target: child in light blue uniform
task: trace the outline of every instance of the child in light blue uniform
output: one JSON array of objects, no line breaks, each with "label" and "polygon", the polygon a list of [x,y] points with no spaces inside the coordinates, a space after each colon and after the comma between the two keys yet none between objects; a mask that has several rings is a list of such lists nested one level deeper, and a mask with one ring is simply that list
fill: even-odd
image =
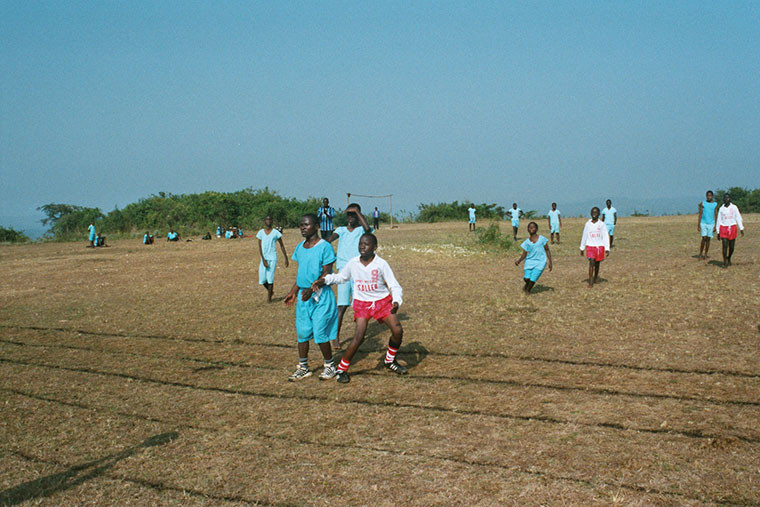
[{"label": "child in light blue uniform", "polygon": [[96,237],[96,230],[94,224],[94,222],[91,222],[89,226],[88,225],[90,247],[94,247],[95,246],[94,242]]},{"label": "child in light blue uniform", "polygon": [[321,380],[334,378],[336,374],[330,343],[337,335],[337,310],[332,290],[322,290],[314,291],[311,286],[316,281],[332,271],[335,255],[330,244],[319,238],[319,223],[316,214],[308,214],[301,217],[300,230],[304,240],[296,248],[292,257],[298,264],[297,278],[296,282],[284,300],[285,305],[291,306],[296,302],[296,329],[298,346],[299,364],[295,372],[289,377],[289,381],[297,381],[312,375],[308,365],[309,342],[313,339],[319,347],[324,359],[324,371],[318,376]]},{"label": "child in light blue uniform", "polygon": [[614,238],[614,233],[617,220],[617,216],[616,209],[612,206],[612,202],[608,199],[606,202],[606,208],[602,209],[601,215],[609,234],[610,238],[610,247],[611,249],[613,244]]},{"label": "child in light blue uniform", "polygon": [[259,231],[256,236],[258,240],[259,250],[261,260],[259,266],[259,284],[264,286],[267,291],[267,299],[270,304],[272,300],[274,278],[277,261],[276,243],[279,242],[285,261],[285,267],[289,266],[288,257],[282,239],[282,233],[278,230],[272,227],[273,220],[271,216],[267,215],[264,220],[265,227]]},{"label": "child in light blue uniform", "polygon": [[476,228],[476,209],[474,206],[474,204],[470,204],[470,205],[467,211],[468,211],[469,217],[469,230],[470,232],[474,232]]},{"label": "child in light blue uniform", "polygon": [[717,213],[717,203],[713,199],[715,194],[709,189],[706,193],[706,199],[699,204],[698,219],[698,229],[701,235],[701,241],[698,259],[706,259],[709,251],[710,241],[714,234],[715,226],[715,220]]},{"label": "child in light blue uniform", "polygon": [[519,226],[520,220],[524,213],[520,208],[518,208],[516,203],[513,203],[512,208],[506,211],[511,217],[511,223],[513,230],[513,239],[516,240],[517,238],[517,234]]},{"label": "child in light blue uniform", "polygon": [[526,295],[530,294],[533,287],[547,266],[551,272],[552,268],[552,260],[547,238],[543,236],[538,235],[538,226],[536,222],[530,222],[527,227],[529,236],[521,245],[523,252],[518,260],[515,261],[515,265],[519,265],[525,259],[524,272],[524,280],[525,284],[523,289]]},{"label": "child in light blue uniform", "polygon": [[553,201],[551,210],[548,213],[550,232],[551,244],[554,244],[555,236],[558,244],[560,243],[560,237],[561,215],[560,211],[557,208],[557,203]]},{"label": "child in light blue uniform", "polygon": [[[364,233],[373,232],[366,219],[361,212],[360,204],[352,203],[345,210],[347,217],[348,225],[337,228],[326,240],[332,243],[338,238],[336,269],[340,270],[353,258],[359,255],[358,245],[361,237]],[[349,282],[337,285],[338,325],[336,338],[331,344],[333,348],[339,349],[341,345],[339,337],[343,318],[346,310],[352,303],[353,284]]]}]

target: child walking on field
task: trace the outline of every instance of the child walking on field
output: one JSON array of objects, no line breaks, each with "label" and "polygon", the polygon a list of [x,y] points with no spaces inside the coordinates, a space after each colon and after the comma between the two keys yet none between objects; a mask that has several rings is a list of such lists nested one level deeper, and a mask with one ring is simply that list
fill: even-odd
[{"label": "child walking on field", "polygon": [[258,231],[257,235],[260,257],[261,261],[259,267],[259,284],[264,286],[267,291],[267,301],[271,304],[273,293],[275,270],[278,258],[275,243],[279,243],[281,249],[285,260],[285,267],[289,266],[288,257],[282,239],[282,233],[278,230],[272,227],[272,217],[268,214],[264,220],[264,228]]},{"label": "child walking on field", "polygon": [[402,290],[387,262],[375,254],[378,239],[371,233],[365,233],[360,238],[358,250],[360,255],[351,259],[337,274],[327,274],[316,281],[312,287],[316,290],[320,287],[337,283],[344,283],[351,280],[353,284],[353,305],[356,328],[353,338],[337,368],[337,382],[346,383],[350,381],[348,371],[352,358],[364,340],[370,318],[385,324],[392,332],[383,365],[389,370],[400,375],[407,374],[407,369],[396,361],[396,355],[402,342],[403,330],[396,313],[402,302]]},{"label": "child walking on field", "polygon": [[548,264],[549,271],[552,271],[552,260],[547,238],[543,236],[538,235],[538,226],[536,222],[530,222],[527,227],[529,238],[524,241],[521,245],[523,252],[520,257],[515,261],[515,265],[519,265],[525,259],[524,272],[524,280],[525,284],[523,290],[527,296],[528,295]]},{"label": "child walking on field", "polygon": [[580,245],[580,256],[585,254],[589,261],[589,270],[588,287],[591,288],[595,282],[599,282],[599,270],[601,262],[610,254],[610,236],[607,227],[604,222],[599,220],[600,212],[599,207],[593,207],[590,212],[591,218],[585,225]]},{"label": "child walking on field", "polygon": [[299,360],[299,364],[295,372],[289,377],[289,381],[297,381],[312,375],[308,365],[309,342],[313,339],[319,347],[324,359],[324,369],[319,378],[323,380],[333,378],[336,373],[329,341],[337,336],[337,312],[334,294],[331,290],[322,290],[311,287],[314,282],[332,271],[335,255],[330,244],[319,237],[319,223],[316,214],[306,214],[301,218],[300,231],[304,239],[296,248],[292,257],[298,264],[297,278],[296,282],[284,300],[285,305],[290,306],[296,303],[296,326]]}]

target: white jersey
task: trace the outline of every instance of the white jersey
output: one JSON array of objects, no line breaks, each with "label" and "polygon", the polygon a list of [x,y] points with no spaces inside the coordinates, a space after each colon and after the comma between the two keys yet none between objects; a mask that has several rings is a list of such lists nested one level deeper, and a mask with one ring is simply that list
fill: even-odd
[{"label": "white jersey", "polygon": [[597,220],[595,224],[591,219],[585,225],[580,245],[580,250],[584,250],[588,246],[596,247],[603,246],[608,252],[610,248],[610,240],[609,233],[605,224],[602,220]]},{"label": "white jersey", "polygon": [[360,256],[352,258],[338,273],[326,275],[325,281],[328,285],[344,283],[353,280],[353,298],[360,301],[379,301],[391,294],[393,303],[402,304],[402,289],[395,277],[388,263],[376,254],[374,259],[366,266],[361,263]]},{"label": "white jersey", "polygon": [[718,209],[716,224],[716,227],[737,225],[740,230],[744,230],[742,217],[737,206],[732,203],[728,207],[721,205]]}]

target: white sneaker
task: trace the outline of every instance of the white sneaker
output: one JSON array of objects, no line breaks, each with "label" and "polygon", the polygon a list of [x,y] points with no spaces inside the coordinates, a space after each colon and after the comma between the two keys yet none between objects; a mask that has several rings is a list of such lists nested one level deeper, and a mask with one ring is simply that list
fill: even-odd
[{"label": "white sneaker", "polygon": [[331,379],[335,377],[337,373],[337,368],[333,365],[329,365],[324,368],[323,372],[319,375],[319,379],[322,380],[326,380]]},{"label": "white sneaker", "polygon": [[304,367],[299,363],[295,372],[289,376],[288,381],[297,381],[303,379],[312,375],[312,373],[308,367]]}]

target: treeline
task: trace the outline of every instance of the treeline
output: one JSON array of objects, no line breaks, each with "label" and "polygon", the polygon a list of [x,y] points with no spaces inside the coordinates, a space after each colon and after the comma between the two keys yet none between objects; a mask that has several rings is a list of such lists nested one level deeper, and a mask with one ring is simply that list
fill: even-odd
[{"label": "treeline", "polygon": [[760,213],[760,189],[747,189],[739,187],[732,187],[727,190],[719,190],[715,191],[715,201],[722,204],[725,193],[728,192],[731,196],[732,201],[739,209],[741,213]]},{"label": "treeline", "polygon": [[[414,219],[415,221],[428,223],[457,220],[465,220],[469,217],[468,210],[471,203],[455,201],[451,203],[438,203],[420,204],[418,207],[418,213]],[[474,205],[478,219],[499,219],[504,217],[505,211],[505,207],[494,204],[487,204],[483,203]]]},{"label": "treeline", "polygon": [[[225,227],[234,226],[247,231],[259,230],[267,213],[272,215],[275,225],[288,228],[297,227],[302,216],[307,213],[316,213],[321,204],[321,199],[312,197],[304,200],[283,197],[267,188],[255,190],[251,188],[230,193],[208,191],[200,194],[169,194],[161,192],[130,204],[121,209],[117,208],[105,214],[98,208],[88,208],[74,205],[50,203],[37,208],[47,216],[41,222],[49,228],[48,235],[54,239],[63,241],[79,239],[85,234],[90,223],[94,222],[97,230],[111,235],[124,236],[148,231],[162,233],[174,228],[183,235],[203,234],[208,231],[213,233],[218,225]],[[346,224],[345,214],[338,213],[334,222],[336,226]],[[380,219],[387,223],[389,215],[383,212]],[[365,212],[371,222],[370,209]]]}]

